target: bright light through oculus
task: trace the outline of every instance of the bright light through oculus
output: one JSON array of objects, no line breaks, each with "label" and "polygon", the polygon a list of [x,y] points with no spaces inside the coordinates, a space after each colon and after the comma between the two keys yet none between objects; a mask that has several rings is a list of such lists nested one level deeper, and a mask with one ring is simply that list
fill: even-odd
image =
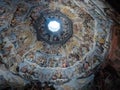
[{"label": "bright light through oculus", "polygon": [[50,21],[48,24],[48,29],[53,32],[55,32],[59,31],[60,27],[60,23],[56,21]]}]

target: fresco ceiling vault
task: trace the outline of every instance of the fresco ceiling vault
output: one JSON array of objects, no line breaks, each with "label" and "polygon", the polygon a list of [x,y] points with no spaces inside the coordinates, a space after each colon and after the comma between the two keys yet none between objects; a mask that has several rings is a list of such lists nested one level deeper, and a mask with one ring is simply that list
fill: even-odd
[{"label": "fresco ceiling vault", "polygon": [[[0,64],[0,78],[4,77],[5,80],[0,81],[0,85],[1,85],[7,82],[8,85],[17,86],[23,86],[27,83],[32,80],[38,80],[43,83],[48,81],[54,85],[57,90],[64,90],[65,87],[70,87],[70,90],[78,90],[85,84],[93,79],[96,68],[103,62],[107,55],[109,51],[111,39],[111,25],[113,24],[113,20],[105,13],[109,11],[109,6],[102,0],[0,0],[0,62],[3,64]],[[51,32],[47,26],[51,20],[60,22],[60,30],[57,32]]]}]

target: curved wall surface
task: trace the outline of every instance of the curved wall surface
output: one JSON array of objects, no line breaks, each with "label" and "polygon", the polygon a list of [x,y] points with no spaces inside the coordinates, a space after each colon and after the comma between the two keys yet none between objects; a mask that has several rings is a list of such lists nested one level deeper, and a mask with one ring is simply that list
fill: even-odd
[{"label": "curved wall surface", "polygon": [[[112,36],[111,28],[114,21],[118,23],[118,19],[110,16],[112,16],[111,12],[113,11],[107,3],[103,0],[62,0],[13,0],[7,1],[1,0],[0,3],[0,63],[1,61],[0,68],[0,84],[0,88],[3,88],[6,82],[11,86],[15,87],[19,86],[23,86],[31,81],[39,81],[43,84],[44,82],[48,82],[54,86],[57,90],[78,90],[88,83],[93,80],[95,72],[104,61],[107,56],[109,52],[111,40],[111,34]],[[56,34],[53,31],[52,33],[47,31],[48,28],[46,24],[48,20],[53,19],[60,21],[61,27],[61,31]],[[52,44],[48,42],[60,42],[58,43],[52,43]],[[66,35],[70,35],[68,40],[65,38],[69,37]],[[64,44],[61,42],[65,40]]]}]

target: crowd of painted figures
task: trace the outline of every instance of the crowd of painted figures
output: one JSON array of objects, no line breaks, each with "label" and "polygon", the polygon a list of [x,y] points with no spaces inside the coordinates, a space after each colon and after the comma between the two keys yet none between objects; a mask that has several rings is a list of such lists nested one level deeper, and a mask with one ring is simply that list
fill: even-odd
[{"label": "crowd of painted figures", "polygon": [[[33,81],[32,81],[28,83],[23,87],[19,87],[19,89],[24,90],[56,90],[54,86],[49,82],[40,83],[42,82],[35,80]],[[7,85],[7,82],[2,75],[1,77],[0,75],[0,81],[1,81],[5,83],[6,83],[6,85],[4,84],[2,84],[2,88],[0,85],[0,89],[3,90],[18,90],[18,87],[12,87],[9,85]],[[1,85],[1,82],[0,83]]]},{"label": "crowd of painted figures", "polygon": [[[12,73],[18,74],[22,77],[29,80],[35,80],[37,79],[43,82],[48,81],[52,82],[56,84],[62,84],[69,81],[73,78],[79,78],[86,77],[92,74],[93,73],[93,69],[103,61],[107,53],[109,48],[110,38],[110,32],[111,22],[107,22],[109,21],[109,19],[102,15],[98,8],[95,5],[93,8],[93,3],[91,2],[88,4],[82,1],[76,0],[60,0],[56,1],[52,0],[34,0],[29,0],[31,1],[23,0],[11,0],[10,2],[8,1],[0,1],[0,57],[0,61],[6,65]],[[73,35],[64,45],[60,45],[54,46],[56,45],[50,45],[43,41],[38,41],[36,37],[36,31],[33,27],[33,25],[34,21],[38,18],[41,11],[47,8],[48,8],[52,10],[59,10],[71,19],[73,23]]]}]

